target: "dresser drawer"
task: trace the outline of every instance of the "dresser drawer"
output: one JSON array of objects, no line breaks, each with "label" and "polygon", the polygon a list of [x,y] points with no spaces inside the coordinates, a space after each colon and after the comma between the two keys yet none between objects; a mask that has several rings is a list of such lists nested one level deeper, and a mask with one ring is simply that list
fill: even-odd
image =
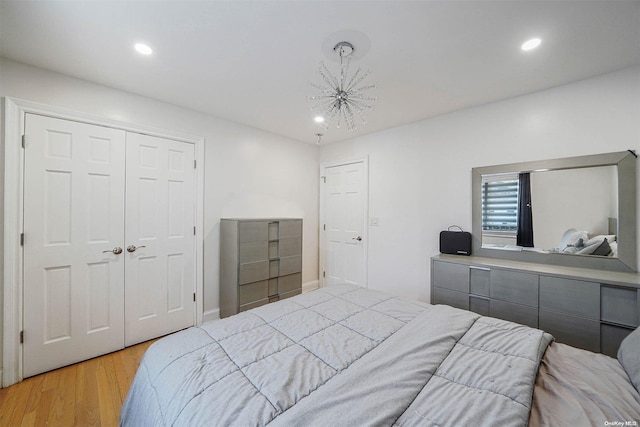
[{"label": "dresser drawer", "polygon": [[465,265],[445,262],[433,262],[433,286],[465,293],[469,293],[469,267]]},{"label": "dresser drawer", "polygon": [[634,329],[615,326],[616,325],[601,324],[601,352],[616,359],[619,347],[621,343]]},{"label": "dresser drawer", "polygon": [[286,239],[282,239],[278,242],[279,246],[278,257],[286,257],[298,255],[302,253],[302,238],[288,238]]},{"label": "dresser drawer", "polygon": [[279,222],[277,221],[272,221],[268,222],[268,239],[272,241],[278,239],[279,233]]},{"label": "dresser drawer", "polygon": [[302,220],[284,220],[279,222],[279,232],[278,239],[284,239],[291,238],[302,237]]},{"label": "dresser drawer", "polygon": [[278,290],[278,294],[281,294],[301,289],[301,273],[296,273],[298,274],[293,274],[279,277],[277,286]]},{"label": "dresser drawer", "polygon": [[605,321],[634,327],[638,326],[639,322],[640,296],[638,295],[639,291],[635,288],[620,288],[603,285],[600,289],[601,295],[601,320]]},{"label": "dresser drawer", "polygon": [[483,296],[488,297],[490,296],[490,268],[483,268],[472,266],[471,265],[469,269],[470,279],[469,277],[470,292],[471,294]]},{"label": "dresser drawer", "polygon": [[279,300],[285,299],[288,298],[301,294],[301,289],[296,289],[298,290],[295,290],[285,293],[279,295]]},{"label": "dresser drawer", "polygon": [[539,328],[553,335],[556,340],[563,343],[595,352],[600,352],[600,323],[599,321],[552,312],[540,309]]},{"label": "dresser drawer", "polygon": [[534,328],[538,328],[538,312],[537,308],[491,299],[489,308],[490,316],[529,326]]},{"label": "dresser drawer", "polygon": [[269,241],[268,244],[268,258],[271,259],[275,259],[279,257],[279,241],[275,240],[277,241]]},{"label": "dresser drawer", "polygon": [[248,283],[269,279],[269,261],[262,261],[262,262],[248,263],[240,264],[239,268],[239,272],[238,283],[241,285]]},{"label": "dresser drawer", "polygon": [[257,301],[268,297],[268,280],[263,280],[265,281],[256,282],[243,285],[239,286],[239,304],[242,305]]},{"label": "dresser drawer", "polygon": [[239,248],[239,259],[240,263],[249,263],[254,262],[263,261],[268,259],[268,241],[262,241],[260,242],[246,242],[240,243]]},{"label": "dresser drawer", "polygon": [[240,222],[238,225],[239,241],[240,243],[247,242],[268,241],[268,223],[265,221],[248,221],[246,222]]},{"label": "dresser drawer", "polygon": [[279,259],[274,259],[276,260],[270,260],[269,263],[269,271],[268,276],[270,279],[279,277],[280,272],[279,263],[280,263]]},{"label": "dresser drawer", "polygon": [[277,277],[275,278],[270,278],[268,281],[268,294],[269,296],[273,296],[278,294],[278,279]]},{"label": "dresser drawer", "polygon": [[481,315],[486,316],[490,316],[490,301],[488,298],[469,295],[469,310]]},{"label": "dresser drawer", "polygon": [[507,270],[492,269],[490,272],[490,297],[503,301],[534,307],[538,307],[538,275]]},{"label": "dresser drawer", "polygon": [[540,296],[539,301],[541,309],[554,311],[570,315],[583,317],[595,320],[600,320],[600,284],[591,282],[545,276],[540,276]]},{"label": "dresser drawer", "polygon": [[279,261],[280,261],[279,266],[279,275],[281,276],[302,272],[302,256],[292,256],[290,257],[281,257]]},{"label": "dresser drawer", "polygon": [[432,304],[443,304],[462,309],[467,310],[469,309],[469,299],[468,294],[450,290],[441,288],[433,287],[432,290],[432,297],[431,295]]}]

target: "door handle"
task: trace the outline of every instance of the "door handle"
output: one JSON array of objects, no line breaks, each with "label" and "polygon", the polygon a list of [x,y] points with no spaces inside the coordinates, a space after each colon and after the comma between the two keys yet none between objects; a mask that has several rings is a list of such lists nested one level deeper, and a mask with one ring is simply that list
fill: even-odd
[{"label": "door handle", "polygon": [[352,240],[362,241],[362,237],[360,236],[356,236],[358,237],[353,237]]},{"label": "door handle", "polygon": [[146,247],[147,246],[143,245],[137,247],[134,245],[130,245],[126,248],[128,252],[132,253],[136,251],[138,249]]},{"label": "door handle", "polygon": [[115,247],[115,248],[111,250],[101,251],[104,253],[108,253],[110,252],[117,255],[122,253],[123,251],[121,247]]}]

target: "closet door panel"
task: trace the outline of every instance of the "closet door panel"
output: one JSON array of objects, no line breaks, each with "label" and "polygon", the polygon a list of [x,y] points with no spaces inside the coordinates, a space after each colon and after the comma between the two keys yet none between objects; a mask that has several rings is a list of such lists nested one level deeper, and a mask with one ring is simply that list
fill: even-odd
[{"label": "closet door panel", "polygon": [[27,114],[25,120],[26,139],[24,185],[24,330],[23,375],[27,377],[122,348],[124,344],[124,254],[109,252],[123,245],[124,227],[125,131],[31,114]]},{"label": "closet door panel", "polygon": [[128,346],[194,325],[195,304],[193,300],[195,289],[195,190],[194,145],[146,135],[127,133],[126,233],[126,266],[125,341]]}]

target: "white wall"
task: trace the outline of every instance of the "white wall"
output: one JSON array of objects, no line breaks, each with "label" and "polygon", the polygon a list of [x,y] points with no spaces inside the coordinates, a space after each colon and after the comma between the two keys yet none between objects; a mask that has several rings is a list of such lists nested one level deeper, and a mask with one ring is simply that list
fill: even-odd
[{"label": "white wall", "polygon": [[321,163],[369,156],[370,197],[369,216],[379,218],[379,227],[369,227],[369,288],[430,300],[430,281],[429,258],[438,252],[438,233],[453,223],[471,231],[471,168],[508,163],[592,154],[640,148],[640,67],[636,66],[618,72],[499,102],[472,108],[365,136],[348,141],[320,146]]},{"label": "white wall", "polygon": [[[147,125],[205,137],[205,165],[204,214],[205,218],[204,269],[204,310],[214,316],[218,308],[219,272],[219,221],[221,217],[280,216],[304,218],[303,283],[316,282],[318,277],[318,148],[314,145],[302,143],[169,104],[3,59],[0,63],[0,97],[9,96],[66,108],[129,123]],[[2,319],[2,292],[0,292],[0,319]]]}]

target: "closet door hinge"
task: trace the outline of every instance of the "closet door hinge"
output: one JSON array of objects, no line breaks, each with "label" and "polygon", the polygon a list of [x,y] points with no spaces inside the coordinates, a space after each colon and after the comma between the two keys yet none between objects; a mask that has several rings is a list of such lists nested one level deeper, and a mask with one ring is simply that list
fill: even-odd
[{"label": "closet door hinge", "polygon": [[193,300],[195,303],[196,299],[196,293],[193,293]]},{"label": "closet door hinge", "polygon": [[20,331],[20,335],[19,338],[20,344],[23,344],[24,342],[24,331],[22,331],[24,330]]},{"label": "closet door hinge", "polygon": [[327,277],[326,276],[326,272],[324,270],[323,272],[323,278]]},{"label": "closet door hinge", "polygon": [[24,233],[21,233],[20,236],[20,246],[24,246]]},{"label": "closet door hinge", "polygon": [[326,224],[323,224],[323,231],[326,231]]},{"label": "closet door hinge", "polygon": [[193,230],[193,234],[196,235],[196,228],[194,225]]},{"label": "closet door hinge", "polygon": [[26,142],[26,135],[22,135],[21,140],[21,147],[24,148],[25,148]]},{"label": "closet door hinge", "polygon": [[194,169],[196,169],[196,160],[194,160]]},{"label": "closet door hinge", "polygon": [[326,183],[326,176],[322,176],[320,177],[323,181],[323,183]]}]

